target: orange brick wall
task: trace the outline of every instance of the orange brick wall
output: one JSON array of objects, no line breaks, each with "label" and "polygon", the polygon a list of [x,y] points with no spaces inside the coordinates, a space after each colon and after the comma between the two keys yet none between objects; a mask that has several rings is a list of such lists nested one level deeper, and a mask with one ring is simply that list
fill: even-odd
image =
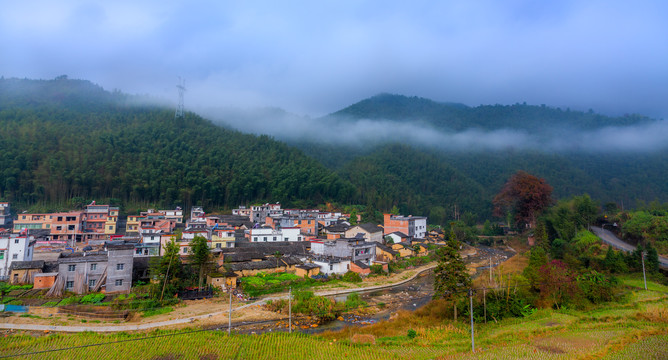
[{"label": "orange brick wall", "polygon": [[391,220],[391,214],[384,214],[384,236],[394,232],[398,231],[408,235],[408,224],[409,224],[408,220]]}]

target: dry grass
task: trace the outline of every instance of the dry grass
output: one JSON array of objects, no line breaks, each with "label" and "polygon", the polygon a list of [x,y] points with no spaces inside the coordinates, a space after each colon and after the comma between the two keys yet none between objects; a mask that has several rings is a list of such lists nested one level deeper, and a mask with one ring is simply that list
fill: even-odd
[{"label": "dry grass", "polygon": [[661,303],[654,306],[648,306],[648,308],[643,311],[638,312],[635,314],[635,318],[642,321],[647,321],[659,323],[668,323],[668,309],[664,308],[665,303]]}]

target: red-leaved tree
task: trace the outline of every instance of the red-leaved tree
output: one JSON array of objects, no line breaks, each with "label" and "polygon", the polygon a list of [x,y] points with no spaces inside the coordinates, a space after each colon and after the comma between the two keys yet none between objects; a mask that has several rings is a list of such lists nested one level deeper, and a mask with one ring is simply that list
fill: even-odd
[{"label": "red-leaved tree", "polygon": [[524,224],[530,227],[534,227],[537,216],[552,203],[551,195],[553,188],[543,179],[539,178],[524,171],[517,171],[505,184],[501,190],[495,197],[493,201],[494,207],[494,213],[496,216],[503,217],[509,212],[513,213],[517,224],[522,225]]},{"label": "red-leaved tree", "polygon": [[539,284],[537,284],[540,291],[541,300],[545,303],[550,303],[558,309],[566,302],[574,298],[577,293],[578,289],[576,281],[576,277],[572,270],[561,260],[554,260],[542,266],[539,270]]}]

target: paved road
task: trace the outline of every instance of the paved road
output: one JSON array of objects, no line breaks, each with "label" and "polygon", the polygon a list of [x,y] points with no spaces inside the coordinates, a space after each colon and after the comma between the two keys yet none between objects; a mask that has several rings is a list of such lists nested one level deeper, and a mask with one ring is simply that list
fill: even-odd
[{"label": "paved road", "polygon": [[[165,321],[139,324],[129,325],[130,324],[120,325],[90,326],[81,325],[73,326],[59,326],[49,325],[27,324],[0,323],[0,329],[26,330],[35,331],[79,332],[87,331],[96,332],[107,332],[134,331],[151,329],[174,325],[190,323],[196,320],[205,319],[218,315],[227,314],[230,310],[224,310],[201,315]],[[355,292],[362,292],[389,288],[401,285],[414,279],[420,274],[436,267],[436,263],[419,269],[413,276],[393,284],[340,290],[332,290],[315,292],[316,295],[323,296],[329,296],[345,294]],[[266,298],[247,304],[233,308],[232,311],[238,311],[256,305],[261,305],[270,300],[288,299],[288,294],[283,294]]]},{"label": "paved road", "polygon": [[[618,238],[615,234],[608,230],[597,227],[592,226],[591,229],[602,241],[618,249],[622,250],[626,252],[630,252],[634,251],[636,247],[625,242]],[[659,257],[660,268],[668,269],[668,258],[660,256]]]}]

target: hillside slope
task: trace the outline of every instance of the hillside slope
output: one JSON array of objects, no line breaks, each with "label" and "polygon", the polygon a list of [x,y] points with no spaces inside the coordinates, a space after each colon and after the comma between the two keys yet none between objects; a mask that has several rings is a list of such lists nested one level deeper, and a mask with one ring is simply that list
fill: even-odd
[{"label": "hillside slope", "polygon": [[64,203],[72,198],[107,199],[115,203],[149,203],[167,206],[195,204],[214,207],[229,207],[259,201],[276,201],[297,205],[314,205],[324,201],[354,201],[356,189],[332,172],[294,148],[265,136],[247,135],[217,126],[191,113],[180,119],[175,119],[173,110],[155,106],[130,106],[127,95],[107,92],[86,81],[61,79],[45,81],[2,79],[0,83],[0,161],[3,165],[0,171],[0,199],[26,204],[43,203],[46,207]]}]

